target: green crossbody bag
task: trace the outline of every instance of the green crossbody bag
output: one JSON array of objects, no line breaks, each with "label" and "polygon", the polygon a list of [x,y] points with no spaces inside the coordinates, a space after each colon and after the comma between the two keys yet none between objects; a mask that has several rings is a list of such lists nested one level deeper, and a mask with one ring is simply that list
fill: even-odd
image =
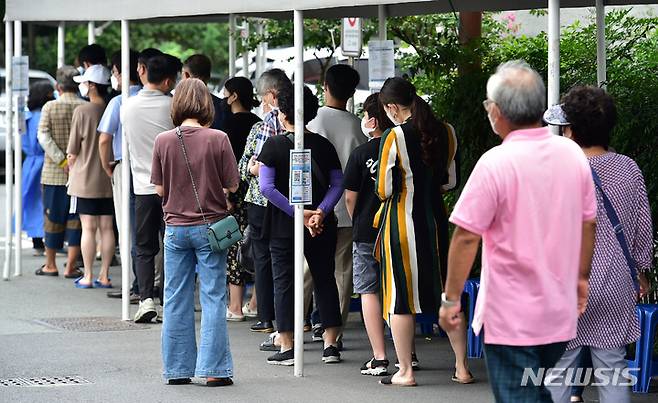
[{"label": "green crossbody bag", "polygon": [[231,214],[211,225],[208,221],[202,208],[194,179],[187,154],[180,127],[176,127],[177,136],[181,145],[186,165],[190,178],[198,207],[205,223],[208,228],[207,232],[208,240],[212,250],[216,252],[220,252],[226,250],[233,245],[240,241],[242,237],[237,220]]}]

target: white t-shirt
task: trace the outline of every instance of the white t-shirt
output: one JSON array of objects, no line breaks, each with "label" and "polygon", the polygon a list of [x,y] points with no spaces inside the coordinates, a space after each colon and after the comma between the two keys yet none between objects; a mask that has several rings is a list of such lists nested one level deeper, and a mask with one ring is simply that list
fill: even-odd
[{"label": "white t-shirt", "polygon": [[171,118],[171,106],[172,98],[157,90],[142,89],[137,95],[130,97],[122,107],[122,122],[128,145],[134,190],[136,195],[147,195],[156,194],[155,185],[151,184],[151,175],[153,152],[155,139],[158,134],[175,128]]},{"label": "white t-shirt", "polygon": [[[326,106],[319,108],[316,118],[308,123],[308,129],[321,135],[329,140],[335,148],[338,154],[341,164],[342,171],[344,171],[350,156],[353,150],[360,145],[366,143],[368,139],[363,133],[361,129],[361,120],[356,116],[348,111]],[[351,227],[352,223],[346,208],[343,195],[334,210],[338,220],[338,227]]]}]

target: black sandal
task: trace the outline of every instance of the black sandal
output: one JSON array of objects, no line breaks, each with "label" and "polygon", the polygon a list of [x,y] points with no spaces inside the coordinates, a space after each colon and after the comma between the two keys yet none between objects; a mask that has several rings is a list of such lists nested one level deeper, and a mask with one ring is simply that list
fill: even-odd
[{"label": "black sandal", "polygon": [[191,383],[192,382],[191,378],[176,378],[172,379],[168,379],[167,382],[168,385],[186,385]]},{"label": "black sandal", "polygon": [[51,276],[55,277],[60,275],[59,274],[58,271],[52,272],[44,271],[44,269],[46,266],[45,264],[35,271],[35,275],[40,276]]},{"label": "black sandal", "polygon": [[383,378],[379,381],[380,384],[388,386],[410,387],[414,387],[417,386],[417,383],[409,384],[402,384],[394,383],[393,384],[392,379],[394,375],[390,375]]},{"label": "black sandal", "polygon": [[75,279],[84,276],[84,273],[78,268],[76,268],[73,272],[69,274],[65,274],[64,277],[68,279]]}]

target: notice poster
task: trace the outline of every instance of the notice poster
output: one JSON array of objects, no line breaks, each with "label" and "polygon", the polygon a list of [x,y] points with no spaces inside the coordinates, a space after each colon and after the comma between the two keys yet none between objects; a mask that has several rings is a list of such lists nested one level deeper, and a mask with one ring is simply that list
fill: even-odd
[{"label": "notice poster", "polygon": [[342,30],[341,51],[344,57],[360,57],[362,52],[362,36],[361,19],[350,17],[348,18],[343,18]]},{"label": "notice poster", "polygon": [[289,203],[292,205],[310,205],[312,201],[312,184],[311,161],[311,150],[303,150],[299,151],[291,150],[290,153],[289,191]]},{"label": "notice poster", "polygon": [[12,58],[12,88],[14,96],[19,96],[27,97],[29,89],[29,60],[28,56],[16,56]]},{"label": "notice poster", "polygon": [[392,40],[378,41],[380,40],[373,40],[368,42],[369,58],[369,86],[372,91],[379,91],[383,85],[384,81],[388,78],[395,76],[394,43]]}]

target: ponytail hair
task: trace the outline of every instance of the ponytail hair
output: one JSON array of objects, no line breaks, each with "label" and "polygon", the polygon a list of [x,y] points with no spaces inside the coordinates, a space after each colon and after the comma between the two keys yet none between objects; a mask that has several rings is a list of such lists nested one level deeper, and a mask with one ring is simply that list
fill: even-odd
[{"label": "ponytail hair", "polygon": [[380,92],[379,97],[382,105],[391,104],[396,104],[410,108],[411,114],[411,122],[413,126],[420,135],[421,151],[422,161],[428,166],[433,168],[438,167],[444,174],[447,170],[448,150],[448,133],[446,128],[435,116],[429,104],[418,95],[413,84],[404,79],[399,77],[387,79]]}]

